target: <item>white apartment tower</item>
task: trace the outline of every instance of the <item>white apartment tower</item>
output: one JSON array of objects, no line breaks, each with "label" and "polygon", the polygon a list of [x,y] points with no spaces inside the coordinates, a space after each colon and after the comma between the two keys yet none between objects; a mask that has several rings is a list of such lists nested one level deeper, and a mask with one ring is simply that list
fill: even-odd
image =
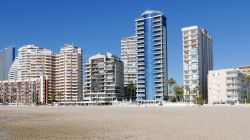
[{"label": "white apartment tower", "polygon": [[136,60],[137,54],[137,41],[136,36],[130,36],[121,39],[121,60],[123,61],[124,65],[124,84],[125,86],[132,82],[134,84],[136,84],[137,66],[137,58]]},{"label": "white apartment tower", "polygon": [[97,54],[89,58],[86,63],[85,79],[84,88],[84,94],[85,98],[91,101],[101,103],[109,103],[117,99],[118,97],[123,96],[124,88],[123,62],[118,58],[110,53],[105,54]]},{"label": "white apartment tower", "polygon": [[57,55],[56,68],[56,90],[57,94],[56,99],[63,102],[72,102],[79,101],[82,99],[83,91],[83,84],[82,55],[82,49],[77,47],[73,45],[65,44],[64,46]]},{"label": "white apartment tower", "polygon": [[[184,71],[183,69],[184,89],[184,93],[190,100],[194,100],[195,96],[200,96],[202,96],[205,101],[207,102],[207,77],[208,71],[213,69],[213,57],[212,46],[213,42],[211,37],[206,30],[197,26],[190,26],[192,27],[188,27],[182,28],[182,34],[183,56],[183,63]],[[198,95],[195,94],[198,94],[194,91],[196,90],[200,90],[199,91]]]},{"label": "white apartment tower", "polygon": [[215,70],[209,71],[208,78],[208,102],[209,104],[222,103],[244,103],[244,99],[246,98],[247,88],[247,80],[245,79],[245,75],[238,70],[236,69],[224,69],[220,70]]},{"label": "white apartment tower", "polygon": [[38,47],[40,46],[32,45],[23,45],[18,51],[18,55],[13,63],[9,72],[9,80],[27,80],[29,79],[40,78],[41,76],[46,78],[48,83],[47,82],[48,87],[45,88],[47,94],[44,99],[44,103],[47,104],[50,95],[55,94],[55,66],[56,56],[52,51],[45,49]]},{"label": "white apartment tower", "polygon": [[83,86],[82,79],[82,50],[72,45],[66,45],[61,50],[59,54],[56,54],[49,50],[39,47],[35,45],[25,45],[18,50],[18,55],[15,60],[11,67],[9,74],[9,80],[25,80],[37,78],[42,78],[40,77],[46,78],[46,82],[44,88],[46,95],[43,96],[45,105],[52,100],[52,95],[55,95],[57,101],[79,101],[82,97],[82,84]]}]

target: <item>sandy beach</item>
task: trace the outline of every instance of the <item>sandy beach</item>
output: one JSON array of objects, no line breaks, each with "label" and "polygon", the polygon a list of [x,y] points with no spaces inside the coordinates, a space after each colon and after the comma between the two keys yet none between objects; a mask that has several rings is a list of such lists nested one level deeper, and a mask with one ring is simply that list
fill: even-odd
[{"label": "sandy beach", "polygon": [[224,139],[229,140],[245,140],[250,138],[250,107],[0,107],[0,140],[74,140],[91,139],[95,140],[102,139],[108,140],[135,139],[144,139],[193,140],[220,140]]}]

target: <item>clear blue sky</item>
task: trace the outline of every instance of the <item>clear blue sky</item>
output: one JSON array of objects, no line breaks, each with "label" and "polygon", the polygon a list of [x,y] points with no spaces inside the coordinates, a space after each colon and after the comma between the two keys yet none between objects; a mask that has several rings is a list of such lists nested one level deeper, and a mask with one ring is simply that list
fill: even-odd
[{"label": "clear blue sky", "polygon": [[84,60],[90,56],[99,52],[110,52],[120,56],[120,38],[127,36],[134,35],[134,19],[140,16],[144,10],[153,9],[162,11],[167,16],[168,38],[168,48],[169,76],[177,80],[179,84],[182,84],[182,59],[181,28],[187,26],[196,25],[206,28],[214,40],[214,63],[215,69],[228,68],[249,64],[250,40],[250,2],[247,0],[156,0],[0,0],[0,49],[10,45],[14,45],[19,48],[22,44],[35,44],[45,48],[51,49],[57,53],[64,43],[73,43],[84,49]]}]

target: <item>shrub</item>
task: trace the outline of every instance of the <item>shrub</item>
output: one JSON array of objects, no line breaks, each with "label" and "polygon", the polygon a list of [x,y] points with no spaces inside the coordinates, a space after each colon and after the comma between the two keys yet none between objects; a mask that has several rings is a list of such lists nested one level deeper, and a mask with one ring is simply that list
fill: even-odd
[{"label": "shrub", "polygon": [[245,103],[250,104],[250,98],[245,101],[247,102]]},{"label": "shrub", "polygon": [[196,97],[196,104],[201,105],[203,105],[203,98],[201,97]]}]

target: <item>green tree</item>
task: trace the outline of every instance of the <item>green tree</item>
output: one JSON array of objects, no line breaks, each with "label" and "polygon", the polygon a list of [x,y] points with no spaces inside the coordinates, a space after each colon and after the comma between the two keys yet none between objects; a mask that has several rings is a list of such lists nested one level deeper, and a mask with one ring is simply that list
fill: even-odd
[{"label": "green tree", "polygon": [[200,96],[196,97],[195,101],[196,99],[196,104],[201,105],[203,105],[203,100],[202,96]]},{"label": "green tree", "polygon": [[197,100],[199,96],[200,92],[200,85],[198,85],[194,88],[195,98],[196,99],[195,101],[197,104],[198,101]]},{"label": "green tree", "polygon": [[3,100],[0,96],[0,103],[3,103]]},{"label": "green tree", "polygon": [[177,98],[177,101],[179,101],[183,99],[183,96],[184,92],[183,87],[181,87],[177,85],[176,84],[173,88],[173,90]]},{"label": "green tree", "polygon": [[[169,92],[170,91],[171,94],[172,92],[172,86],[176,84],[176,81],[172,78],[171,77],[168,81],[168,83],[170,88]],[[168,101],[169,96],[168,98],[168,92],[166,97]]]},{"label": "green tree", "polygon": [[246,99],[246,103],[249,104],[250,104],[250,99]]},{"label": "green tree", "polygon": [[[247,75],[246,78],[247,82],[247,86],[248,90],[250,89],[250,75]],[[248,91],[247,92],[247,99],[250,99],[250,91]]]},{"label": "green tree", "polygon": [[136,87],[134,83],[132,82],[131,82],[126,86],[125,87],[125,91],[127,96],[132,100],[134,100],[136,95]]},{"label": "green tree", "polygon": [[247,75],[246,78],[247,81],[250,81],[250,75]]}]

